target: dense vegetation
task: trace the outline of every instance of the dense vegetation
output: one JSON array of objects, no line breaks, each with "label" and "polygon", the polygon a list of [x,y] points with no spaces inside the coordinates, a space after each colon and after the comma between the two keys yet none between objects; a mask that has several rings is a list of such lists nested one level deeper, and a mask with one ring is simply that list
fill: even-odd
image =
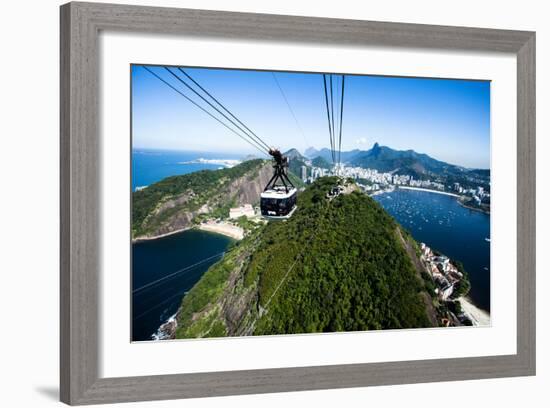
[{"label": "dense vegetation", "polygon": [[332,167],[330,162],[321,156],[316,156],[312,161],[312,166],[321,168],[326,169],[331,169],[331,167]]},{"label": "dense vegetation", "polygon": [[[235,246],[230,255],[211,268],[184,300],[179,317],[178,337],[192,337],[202,335],[219,335],[303,333],[427,327],[430,323],[422,297],[426,287],[418,277],[397,232],[400,227],[372,198],[358,192],[339,196],[331,200],[325,195],[336,182],[336,178],[321,178],[299,195],[298,210],[287,222],[273,222],[256,230]],[[222,306],[237,303],[247,309],[238,311],[240,322],[232,321],[225,315]]]},{"label": "dense vegetation", "polygon": [[[255,175],[260,168],[265,164],[265,160],[257,159],[244,162],[234,167],[218,170],[204,170],[184,175],[168,177],[139,191],[133,192],[132,199],[132,226],[133,236],[138,236],[149,231],[178,211],[197,211],[203,204],[211,202],[213,197],[220,193],[220,187],[226,185],[232,181],[248,174]],[[149,219],[151,215],[158,206],[167,200],[177,197],[183,194],[187,195],[180,204],[164,211],[153,220]],[[212,214],[227,214],[233,203],[228,200],[217,200]]]},{"label": "dense vegetation", "polygon": [[455,260],[451,260],[451,263],[457,267],[458,271],[462,273],[463,277],[455,286],[451,297],[454,299],[457,299],[462,296],[466,296],[469,292],[471,288],[471,285],[468,274],[465,270],[463,264],[459,261]]},{"label": "dense vegetation", "polygon": [[[322,179],[300,197],[299,216],[287,223],[276,224],[265,230],[264,243],[254,254],[256,261],[263,273],[259,276],[259,304],[270,311],[259,321],[255,334],[265,334],[362,330],[429,326],[425,308],[419,294],[422,284],[416,276],[412,264],[396,234],[397,224],[373,199],[358,192],[340,196],[330,202],[324,198],[326,193],[335,181],[329,178]],[[282,290],[274,293],[294,259],[298,259]]]},{"label": "dense vegetation", "polygon": [[[262,234],[263,226],[258,226],[253,230],[249,230],[249,234],[241,241],[235,241],[228,249],[223,259],[211,266],[198,282],[183,299],[178,316],[178,327],[176,333],[176,338],[216,337],[229,335],[227,319],[223,316],[222,307],[225,302],[230,303],[226,308],[233,306],[237,308],[244,297],[249,293],[254,292],[255,288],[244,285],[242,279],[233,280],[230,275],[238,275],[248,262],[249,255],[254,252],[259,241],[258,237]],[[241,329],[250,322],[245,319],[253,316],[256,310],[246,310],[243,314],[244,318],[238,320]],[[229,294],[230,281],[234,281]],[[248,308],[251,304],[244,304],[241,306]],[[249,222],[242,220],[249,226]]]},{"label": "dense vegetation", "polygon": [[[288,174],[293,184],[298,187],[304,184],[301,179],[301,170],[302,166],[306,166],[308,169],[308,176],[310,170],[306,163],[307,158],[302,155],[295,149],[291,149],[283,154],[288,158],[289,162]],[[291,176],[295,176],[294,178]]]},{"label": "dense vegetation", "polygon": [[295,174],[291,171],[288,171],[287,174],[291,182],[296,188],[300,188],[305,186],[305,182],[299,176]]},{"label": "dense vegetation", "polygon": [[408,169],[418,172],[435,172],[440,173],[451,167],[456,167],[434,159],[427,155],[410,150],[403,151],[395,150],[385,146],[381,146],[376,142],[373,147],[367,151],[363,151],[356,155],[350,160],[350,164],[366,168],[372,168],[384,172],[391,171],[397,169]]}]

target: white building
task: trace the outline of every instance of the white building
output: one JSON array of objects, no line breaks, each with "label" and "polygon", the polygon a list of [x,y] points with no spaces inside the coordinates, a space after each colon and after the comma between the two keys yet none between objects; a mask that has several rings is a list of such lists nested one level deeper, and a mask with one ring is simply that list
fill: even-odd
[{"label": "white building", "polygon": [[301,166],[301,178],[303,182],[304,180],[304,183],[307,179],[307,167],[305,166]]},{"label": "white building", "polygon": [[452,295],[453,291],[453,285],[451,285],[449,284],[440,290],[440,296],[442,300],[446,300]]}]

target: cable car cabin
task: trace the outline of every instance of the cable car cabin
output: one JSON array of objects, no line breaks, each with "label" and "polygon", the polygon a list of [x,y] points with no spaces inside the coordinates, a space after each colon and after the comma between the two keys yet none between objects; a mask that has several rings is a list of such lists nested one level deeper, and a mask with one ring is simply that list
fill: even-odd
[{"label": "cable car cabin", "polygon": [[286,219],[290,218],[296,208],[296,202],[297,190],[288,177],[286,171],[288,167],[288,158],[282,155],[278,149],[270,149],[269,153],[273,159],[274,174],[264,189],[260,196],[261,215],[269,219]]},{"label": "cable car cabin", "polygon": [[287,219],[291,217],[296,208],[296,202],[297,190],[293,187],[287,190],[284,186],[274,186],[276,187],[266,190],[260,194],[261,199],[260,203],[262,216],[271,219]]}]

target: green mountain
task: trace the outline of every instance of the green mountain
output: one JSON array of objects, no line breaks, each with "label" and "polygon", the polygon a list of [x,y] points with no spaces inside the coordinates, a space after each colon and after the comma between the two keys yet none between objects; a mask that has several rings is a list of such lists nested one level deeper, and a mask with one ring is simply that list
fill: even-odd
[{"label": "green mountain", "polygon": [[[328,162],[332,164],[332,157],[331,150],[327,148],[323,148],[320,150],[311,147],[306,150],[306,157],[311,158],[321,157]],[[362,152],[358,148],[350,151],[342,151],[340,159],[344,163],[349,162],[353,157]]]},{"label": "green mountain", "polygon": [[304,155],[309,158],[313,158],[319,155],[319,150],[318,150],[312,146],[310,147],[309,147],[304,151]]},{"label": "green mountain", "polygon": [[[301,154],[297,149],[293,148],[283,153],[289,160],[289,176],[294,185],[298,187],[304,184],[301,180],[301,170],[302,166],[308,167],[307,163],[308,159]],[[297,176],[292,179],[291,175]]]},{"label": "green mountain", "polygon": [[259,203],[260,194],[272,175],[272,168],[270,162],[258,159],[243,162],[235,167],[218,170],[205,170],[179,176],[168,177],[139,191],[133,192],[132,197],[132,239],[152,237],[191,227],[202,218],[226,218],[229,213],[229,208],[248,203],[254,205]]},{"label": "green mountain", "polygon": [[316,156],[312,161],[312,166],[321,168],[326,169],[331,169],[331,163],[321,156]]},{"label": "green mountain", "polygon": [[403,151],[395,150],[385,146],[380,146],[377,142],[370,150],[361,152],[353,156],[349,163],[351,165],[366,168],[371,168],[383,172],[395,171],[399,174],[406,174],[414,176],[416,178],[422,178],[423,175],[432,174],[452,173],[463,172],[462,168],[434,159],[427,155],[410,150]]},{"label": "green mountain", "polygon": [[380,146],[376,142],[371,149],[357,154],[353,158],[348,164],[352,166],[357,166],[365,168],[372,168],[382,172],[388,172],[393,171],[397,174],[402,175],[409,175],[418,180],[427,179],[443,183],[444,185],[451,186],[455,183],[459,183],[463,188],[475,188],[482,185],[486,191],[490,191],[490,170],[486,169],[469,169],[437,160],[423,153],[418,153],[413,150],[400,151],[384,146]]},{"label": "green mountain", "polygon": [[297,160],[305,162],[308,159],[300,153],[297,149],[293,148],[292,148],[282,154],[287,157],[288,157],[289,160]]},{"label": "green mountain", "polygon": [[221,261],[211,267],[185,297],[177,314],[176,338],[324,332],[406,328],[436,326],[437,322],[430,295],[418,269],[417,246],[410,236],[371,198],[359,192],[354,184],[346,185],[346,193],[329,200],[326,194],[336,182],[336,178],[320,178],[298,196],[298,209],[287,222],[271,222],[254,230],[231,248]]}]

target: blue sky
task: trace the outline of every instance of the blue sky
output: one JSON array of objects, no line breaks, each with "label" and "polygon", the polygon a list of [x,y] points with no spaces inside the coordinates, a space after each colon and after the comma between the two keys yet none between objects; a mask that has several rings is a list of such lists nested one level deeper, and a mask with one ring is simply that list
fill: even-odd
[{"label": "blue sky", "polygon": [[[347,75],[345,91],[342,150],[369,149],[375,142],[399,150],[412,149],[447,162],[467,167],[490,168],[490,82],[458,80]],[[244,123],[270,145],[285,150],[294,147],[303,152],[309,145],[317,148],[330,147],[322,74],[186,68],[188,73],[227,107]],[[132,65],[132,123],[134,148],[148,148],[232,153],[243,155],[258,152],[140,66]],[[154,72],[195,100],[200,100],[161,67],[150,67]],[[295,121],[274,79],[275,75],[299,123]]]}]

